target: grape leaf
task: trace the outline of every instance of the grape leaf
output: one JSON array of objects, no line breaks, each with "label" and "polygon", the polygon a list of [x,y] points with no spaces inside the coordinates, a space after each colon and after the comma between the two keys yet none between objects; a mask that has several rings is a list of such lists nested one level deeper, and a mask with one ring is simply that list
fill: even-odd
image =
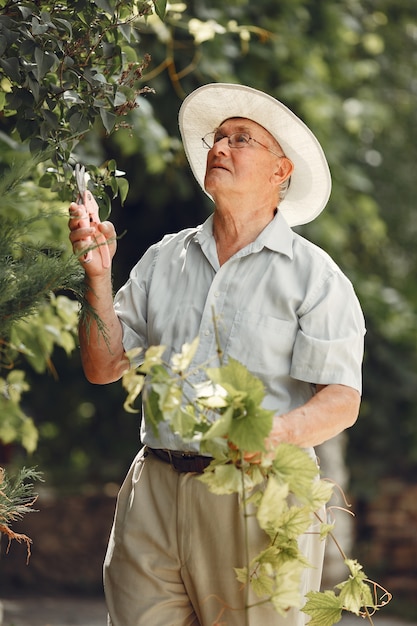
[{"label": "grape leaf", "polygon": [[306,493],[297,495],[304,501],[309,504],[312,511],[316,511],[326,504],[330,499],[334,488],[333,484],[327,481],[323,480],[314,480],[311,484],[309,489]]},{"label": "grape leaf", "polygon": [[287,511],[282,514],[279,521],[280,534],[284,534],[288,539],[295,539],[308,530],[312,522],[312,517],[309,508],[293,506]]},{"label": "grape leaf", "polygon": [[282,443],[277,447],[273,464],[274,473],[281,478],[284,482],[288,482],[290,491],[297,496],[306,500],[311,492],[312,482],[319,474],[319,470],[314,460],[310,457],[306,451],[292,444]]},{"label": "grape leaf", "polygon": [[327,590],[324,592],[310,592],[305,595],[308,599],[305,605],[302,609],[303,612],[310,616],[309,626],[332,626],[341,620],[343,606],[338,596],[333,591]]},{"label": "grape leaf", "polygon": [[220,368],[207,368],[206,372],[209,378],[214,382],[226,387],[226,384],[235,390],[250,394],[250,396],[255,404],[260,405],[265,395],[265,390],[264,385],[261,380],[250,373],[244,365],[232,358],[229,358],[228,363]]},{"label": "grape leaf", "polygon": [[157,365],[161,365],[162,361],[162,356],[165,351],[166,346],[161,345],[159,346],[152,346],[146,350],[144,361],[140,367],[140,371],[147,374],[151,372],[152,368]]},{"label": "grape leaf", "polygon": [[301,602],[300,585],[302,572],[304,571],[304,566],[298,562],[286,561],[275,570],[275,586],[271,601],[276,611],[285,616],[289,608],[294,607],[300,608]]},{"label": "grape leaf", "polygon": [[186,408],[180,407],[173,414],[171,420],[171,427],[174,433],[177,433],[185,440],[193,439],[192,438],[194,434],[194,430],[196,419],[190,406]]},{"label": "grape leaf", "polygon": [[275,529],[279,526],[279,522],[283,512],[288,510],[287,498],[288,494],[288,484],[278,482],[274,477],[270,477],[268,481],[261,501],[258,508],[256,516],[260,527],[269,533],[270,532],[275,533]]},{"label": "grape leaf", "polygon": [[132,413],[137,413],[139,410],[134,408],[134,402],[141,392],[143,388],[145,380],[144,376],[136,373],[135,369],[130,368],[123,376],[122,383],[127,392],[127,396],[123,406],[126,411]]},{"label": "grape leaf", "polygon": [[190,343],[185,343],[182,347],[181,353],[176,354],[175,353],[171,359],[171,364],[173,372],[178,373],[184,372],[189,366],[197,350],[199,342],[199,338],[197,337]]},{"label": "grape leaf", "polygon": [[232,464],[220,465],[215,466],[209,471],[206,470],[198,479],[203,482],[206,483],[211,492],[218,494],[225,494],[240,493],[242,490],[242,472]]},{"label": "grape leaf", "polygon": [[265,440],[271,431],[274,412],[252,406],[250,400],[246,405],[246,410],[244,415],[237,417],[234,415],[229,432],[229,440],[242,451],[253,452],[261,451],[265,450]]},{"label": "grape leaf", "polygon": [[336,586],[341,590],[339,597],[345,609],[357,615],[359,615],[361,608],[374,605],[371,589],[366,582],[366,574],[362,571],[362,567],[357,561],[348,559],[344,561],[350,569],[351,574],[347,580]]},{"label": "grape leaf", "polygon": [[230,406],[222,416],[217,419],[210,427],[203,437],[203,440],[207,440],[222,437],[226,437],[230,431],[233,415],[233,410]]}]

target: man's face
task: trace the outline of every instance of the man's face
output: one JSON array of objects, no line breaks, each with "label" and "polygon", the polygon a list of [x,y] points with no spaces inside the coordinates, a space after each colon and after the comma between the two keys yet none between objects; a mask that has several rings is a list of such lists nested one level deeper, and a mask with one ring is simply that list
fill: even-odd
[{"label": "man's face", "polygon": [[[216,131],[217,140],[208,153],[205,180],[205,189],[215,199],[225,193],[231,198],[231,194],[244,195],[250,194],[257,198],[269,193],[273,194],[277,192],[278,185],[276,172],[281,159],[263,146],[269,148],[279,155],[283,152],[272,137],[262,126],[250,120],[241,118],[233,118],[225,121]],[[250,141],[241,148],[229,146],[228,136],[242,131],[257,141]]]}]

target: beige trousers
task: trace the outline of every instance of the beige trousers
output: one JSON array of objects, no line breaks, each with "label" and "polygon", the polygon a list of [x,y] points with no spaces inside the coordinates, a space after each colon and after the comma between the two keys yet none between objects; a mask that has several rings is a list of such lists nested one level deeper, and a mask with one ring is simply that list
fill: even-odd
[{"label": "beige trousers", "polygon": [[[246,564],[243,514],[237,497],[211,494],[206,486],[189,473],[178,473],[169,465],[142,450],[135,459],[119,493],[114,523],[104,565],[104,582],[109,618],[108,626],[304,626],[308,620],[304,613],[291,608],[284,619],[268,604],[246,610],[246,592],[236,580],[234,567],[242,567]],[[324,549],[324,544],[314,533],[302,536],[300,546],[313,568],[306,570],[302,593],[319,589]],[[259,529],[256,519],[249,519],[250,556],[257,554],[267,543],[265,533]],[[260,601],[250,594],[249,603]]]}]

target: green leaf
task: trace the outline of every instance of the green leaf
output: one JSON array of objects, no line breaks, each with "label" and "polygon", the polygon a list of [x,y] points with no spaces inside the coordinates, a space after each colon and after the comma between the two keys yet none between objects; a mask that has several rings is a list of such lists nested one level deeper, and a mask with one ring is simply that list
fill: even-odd
[{"label": "green leaf", "polygon": [[143,388],[145,381],[145,376],[140,374],[136,373],[135,369],[131,368],[126,372],[125,372],[122,378],[122,384],[124,388],[128,392],[123,406],[126,411],[132,413],[136,413],[139,411],[133,407],[134,403],[141,392]]},{"label": "green leaf", "polygon": [[111,133],[115,125],[116,119],[117,119],[116,115],[112,112],[108,111],[104,108],[100,107],[99,111],[101,119],[106,130],[108,134],[112,134]]},{"label": "green leaf", "polygon": [[123,206],[128,194],[129,190],[129,183],[127,179],[123,178],[117,178],[116,180],[121,204]]},{"label": "green leaf", "polygon": [[265,441],[271,431],[274,412],[259,408],[253,405],[249,400],[246,404],[246,414],[236,416],[236,413],[233,418],[229,433],[229,440],[242,451],[253,452],[261,451],[265,450]]},{"label": "green leaf", "polygon": [[285,616],[289,608],[295,607],[299,608],[302,602],[300,591],[301,575],[304,570],[304,566],[296,562],[288,561],[280,565],[274,573],[275,582],[274,591],[271,601],[276,611],[280,614]]},{"label": "green leaf", "polygon": [[323,523],[321,524],[320,525],[320,539],[324,539],[334,530],[335,524],[336,523]]},{"label": "green leaf", "polygon": [[265,530],[269,534],[270,532],[275,533],[278,526],[282,513],[288,509],[287,498],[289,491],[287,484],[277,481],[273,476],[268,479],[264,493],[256,514],[257,519],[261,528]]},{"label": "green leaf", "polygon": [[32,418],[28,417],[23,411],[20,406],[21,398],[22,394],[30,388],[25,378],[25,373],[20,370],[13,370],[8,375],[6,379],[0,377],[0,440],[7,444],[15,442],[21,444],[30,454],[36,449],[38,438],[38,432]]},{"label": "green leaf", "polygon": [[72,26],[70,21],[65,19],[55,17],[54,20],[56,25],[62,25],[68,32],[70,41],[72,38]]},{"label": "green leaf", "polygon": [[[232,407],[228,406],[227,396],[224,395],[225,391],[221,386],[210,383],[209,384],[212,389],[212,393],[209,395],[201,395],[201,392],[196,399],[196,403],[197,403],[204,408],[211,410],[224,409],[228,407],[227,411],[230,411],[230,419],[232,419],[234,411]],[[209,389],[206,385],[206,391]]]},{"label": "green leaf", "polygon": [[0,65],[3,69],[7,76],[13,81],[17,83],[21,82],[20,68],[19,61],[16,57],[5,58],[0,58]]},{"label": "green leaf", "polygon": [[105,193],[103,195],[98,198],[97,199],[99,206],[99,214],[101,221],[103,221],[107,220],[111,212],[112,207],[111,204],[111,200],[109,196]]},{"label": "green leaf", "polygon": [[304,499],[307,503],[308,502],[312,510],[316,511],[326,504],[330,499],[332,495],[334,489],[334,485],[328,481],[324,480],[316,480],[312,483],[310,491]]},{"label": "green leaf", "polygon": [[247,566],[242,568],[234,568],[235,573],[238,581],[244,584],[246,584],[249,582],[248,577],[248,570]]},{"label": "green leaf", "polygon": [[370,587],[366,582],[366,574],[362,571],[362,567],[357,561],[348,559],[345,562],[349,568],[351,573],[348,580],[336,586],[341,590],[339,596],[344,608],[349,611],[358,615],[363,607],[372,607],[374,602]]},{"label": "green leaf", "polygon": [[76,134],[82,133],[88,130],[89,124],[88,118],[84,115],[81,110],[77,111],[70,115],[69,119],[69,123],[71,131]]},{"label": "green leaf", "polygon": [[171,426],[174,433],[178,433],[184,440],[191,440],[194,434],[194,430],[196,422],[196,416],[191,407],[179,407],[179,409],[174,412],[171,422]]},{"label": "green leaf", "polygon": [[36,67],[34,71],[38,81],[41,81],[48,72],[53,68],[54,64],[58,62],[56,55],[47,52],[42,50],[41,48],[37,47],[34,54],[36,63]]},{"label": "green leaf", "polygon": [[218,438],[227,437],[231,426],[233,415],[233,410],[230,406],[221,417],[219,417],[210,427],[203,437],[203,440],[206,441],[210,439],[214,439]]},{"label": "green leaf", "polygon": [[229,464],[227,465],[218,465],[214,467],[209,466],[209,468],[197,479],[206,484],[212,493],[219,494],[225,494],[240,493],[242,490],[242,473],[237,469],[235,465]]},{"label": "green leaf", "polygon": [[207,368],[207,375],[213,383],[218,384],[225,389],[230,397],[230,405],[234,407],[234,414],[229,433],[229,440],[242,451],[254,452],[265,450],[265,440],[271,431],[274,412],[260,407],[265,395],[265,389],[263,383],[256,377],[251,374],[246,367],[231,357],[227,364],[219,368]]},{"label": "green leaf", "polygon": [[159,423],[164,419],[159,408],[159,396],[153,389],[149,389],[145,387],[143,391],[143,398],[145,410],[147,419],[151,425],[156,436],[158,435],[158,427]]},{"label": "green leaf", "polygon": [[171,422],[171,427],[173,427],[173,421],[181,407],[182,395],[182,388],[178,386],[177,382],[170,379],[169,385],[165,382],[153,384],[154,391],[159,395],[159,407],[164,418],[166,420]]},{"label": "green leaf", "polygon": [[33,36],[41,36],[47,32],[49,28],[49,24],[41,23],[38,18],[39,17],[33,17],[32,20],[31,25],[31,29]]},{"label": "green leaf", "polygon": [[162,357],[166,349],[166,346],[161,345],[159,346],[152,346],[146,350],[145,355],[144,361],[140,367],[140,371],[148,375],[154,367],[162,364]]},{"label": "green leaf", "polygon": [[313,522],[310,509],[307,507],[301,507],[293,506],[283,513],[278,521],[279,533],[289,539],[297,539],[302,534],[306,532]]},{"label": "green leaf", "polygon": [[305,501],[308,500],[313,481],[317,479],[319,472],[318,468],[314,460],[310,457],[306,451],[294,445],[283,443],[277,447],[274,460],[272,465],[274,473],[285,482],[288,482],[290,491]]},{"label": "green leaf", "polygon": [[166,12],[166,10],[167,0],[153,0],[155,11],[158,17],[162,20],[164,20]]},{"label": "green leaf", "polygon": [[175,353],[171,359],[171,365],[173,372],[178,373],[185,372],[188,368],[197,350],[199,343],[199,338],[197,337],[190,343],[185,343],[182,347],[181,353],[176,354]]},{"label": "green leaf", "polygon": [[249,393],[253,403],[260,405],[264,398],[265,394],[265,387],[261,380],[250,373],[247,368],[238,361],[229,357],[228,363],[220,368],[207,368],[207,375],[212,381],[228,388],[243,392],[246,394]]},{"label": "green leaf", "polygon": [[94,3],[100,8],[104,11],[111,15],[114,15],[115,11],[114,7],[111,4],[109,0],[94,0]]},{"label": "green leaf", "polygon": [[3,56],[6,50],[8,45],[8,41],[6,37],[2,34],[0,34],[0,56]]},{"label": "green leaf", "polygon": [[20,440],[22,445],[26,450],[30,454],[34,452],[37,446],[38,442],[38,431],[33,421],[30,417],[26,417],[21,426],[20,433]]},{"label": "green leaf", "polygon": [[264,597],[269,598],[273,595],[274,589],[274,581],[271,576],[259,574],[252,578],[250,582],[251,587],[255,594],[259,597]]},{"label": "green leaf", "polygon": [[305,595],[308,599],[302,610],[305,613],[310,616],[309,626],[332,626],[341,621],[343,607],[339,597],[337,597],[333,591],[327,590],[324,592],[310,592]]}]

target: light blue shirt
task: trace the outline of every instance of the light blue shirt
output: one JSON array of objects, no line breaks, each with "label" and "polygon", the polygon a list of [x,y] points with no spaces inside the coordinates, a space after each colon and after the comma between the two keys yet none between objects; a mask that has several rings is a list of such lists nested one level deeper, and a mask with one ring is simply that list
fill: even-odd
[{"label": "light blue shirt", "polygon": [[[343,384],[361,391],[361,374],[365,328],[362,311],[351,283],[334,262],[325,252],[290,229],[279,211],[275,217],[253,242],[238,252],[220,267],[212,229],[212,216],[201,226],[165,236],[160,242],[152,246],[132,270],[129,279],[115,296],[115,310],[122,323],[124,347],[126,351],[138,346],[167,345],[166,359],[181,350],[183,344],[199,336],[199,346],[192,363],[218,366],[214,314],[221,346],[226,360],[230,356],[244,364],[250,372],[261,379],[266,389],[264,407],[283,414],[309,400],[315,392],[315,384]],[[151,427],[147,427],[145,414],[141,428],[141,442],[152,447],[185,450],[197,449],[173,434],[166,423],[161,424],[159,438],[155,437]]]}]

